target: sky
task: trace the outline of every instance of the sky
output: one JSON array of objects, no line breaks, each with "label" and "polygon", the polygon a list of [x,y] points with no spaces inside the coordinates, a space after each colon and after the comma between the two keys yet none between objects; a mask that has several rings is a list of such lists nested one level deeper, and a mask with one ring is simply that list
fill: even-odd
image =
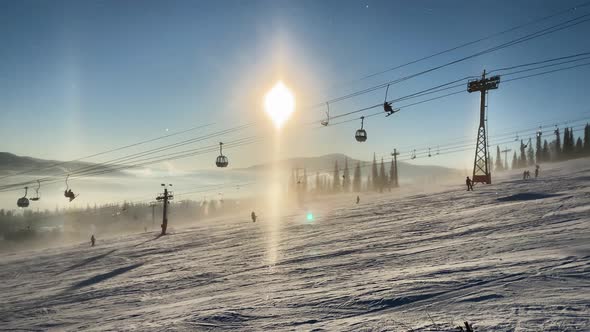
[{"label": "sky", "polygon": [[[369,139],[363,144],[354,141],[354,132],[360,125],[359,114],[348,116],[353,122],[322,128],[317,124],[325,116],[325,107],[309,107],[340,96],[442,64],[579,15],[590,13],[590,6],[523,29],[396,70],[365,79],[369,75],[577,5],[583,1],[434,1],[141,1],[0,1],[0,151],[46,159],[69,160],[208,123],[208,127],[87,161],[99,162],[248,123],[255,124],[244,130],[183,147],[196,148],[256,135],[263,138],[259,143],[226,150],[231,167],[245,167],[270,161],[273,143],[280,141],[280,158],[341,153],[364,160],[386,155],[396,147],[406,160],[413,148],[433,148],[455,141],[475,142],[480,95],[465,93],[409,107],[389,117],[374,117],[364,120]],[[492,146],[496,135],[549,123],[590,116],[590,108],[585,101],[589,66],[504,84],[489,93],[488,127]],[[480,75],[483,71],[590,51],[590,21],[574,27],[429,73],[390,87],[389,100],[460,78]],[[262,109],[264,94],[280,79],[296,94],[296,112],[279,135]],[[384,102],[384,89],[329,105],[333,115]],[[186,171],[214,168],[215,151],[154,166]],[[411,161],[418,164],[431,164],[466,169],[473,164],[473,150]],[[304,125],[311,120],[317,125]]]}]

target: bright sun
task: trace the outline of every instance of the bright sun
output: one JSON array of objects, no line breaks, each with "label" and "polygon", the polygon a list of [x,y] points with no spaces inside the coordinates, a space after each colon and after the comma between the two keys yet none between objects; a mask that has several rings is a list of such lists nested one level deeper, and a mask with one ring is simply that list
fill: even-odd
[{"label": "bright sun", "polygon": [[295,110],[295,100],[294,96],[288,88],[280,81],[265,95],[265,109],[266,111],[272,119],[277,128],[281,128],[286,121]]}]

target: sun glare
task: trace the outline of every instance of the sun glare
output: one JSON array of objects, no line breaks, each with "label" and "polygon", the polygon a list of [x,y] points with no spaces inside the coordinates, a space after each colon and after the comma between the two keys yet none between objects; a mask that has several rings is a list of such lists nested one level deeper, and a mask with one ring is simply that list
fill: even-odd
[{"label": "sun glare", "polygon": [[281,128],[282,126],[288,119],[295,109],[295,97],[287,87],[280,81],[265,95],[265,109],[271,118],[277,128]]}]

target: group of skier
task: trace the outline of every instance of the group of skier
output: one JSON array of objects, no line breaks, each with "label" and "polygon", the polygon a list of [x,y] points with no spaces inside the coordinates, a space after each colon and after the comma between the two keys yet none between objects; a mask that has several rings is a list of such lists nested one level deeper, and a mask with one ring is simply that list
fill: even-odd
[{"label": "group of skier", "polygon": [[[466,178],[466,181],[467,191],[473,191],[473,182],[468,175]],[[530,172],[529,170],[525,170],[523,173],[523,180],[529,179],[531,177]],[[540,166],[536,164],[535,169],[535,178],[538,178],[540,170]]]},{"label": "group of skier", "polygon": [[[523,180],[529,179],[531,177],[530,172],[529,170],[525,170],[523,173]],[[535,167],[535,178],[538,178],[540,169],[540,167],[541,166],[537,165]]]}]

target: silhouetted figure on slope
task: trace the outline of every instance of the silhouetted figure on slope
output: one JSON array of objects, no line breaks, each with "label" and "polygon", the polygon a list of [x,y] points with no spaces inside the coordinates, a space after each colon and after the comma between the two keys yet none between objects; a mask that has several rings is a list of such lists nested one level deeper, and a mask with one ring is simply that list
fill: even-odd
[{"label": "silhouetted figure on slope", "polygon": [[95,245],[95,240],[96,242],[94,235],[92,235],[91,238],[91,246],[94,247]]},{"label": "silhouetted figure on slope", "polygon": [[254,211],[252,211],[251,214],[251,218],[253,223],[256,222],[257,218],[257,217]]},{"label": "silhouetted figure on slope", "polygon": [[535,172],[535,178],[539,178],[538,177],[540,169],[540,166],[538,165],[536,165]]},{"label": "silhouetted figure on slope", "polygon": [[523,180],[526,180],[527,176],[527,171],[523,171]]},{"label": "silhouetted figure on slope", "polygon": [[357,194],[356,200],[356,204],[359,204],[360,200],[360,198]]},{"label": "silhouetted figure on slope", "polygon": [[467,175],[466,180],[467,191],[473,191],[473,183],[471,179],[470,179]]}]

